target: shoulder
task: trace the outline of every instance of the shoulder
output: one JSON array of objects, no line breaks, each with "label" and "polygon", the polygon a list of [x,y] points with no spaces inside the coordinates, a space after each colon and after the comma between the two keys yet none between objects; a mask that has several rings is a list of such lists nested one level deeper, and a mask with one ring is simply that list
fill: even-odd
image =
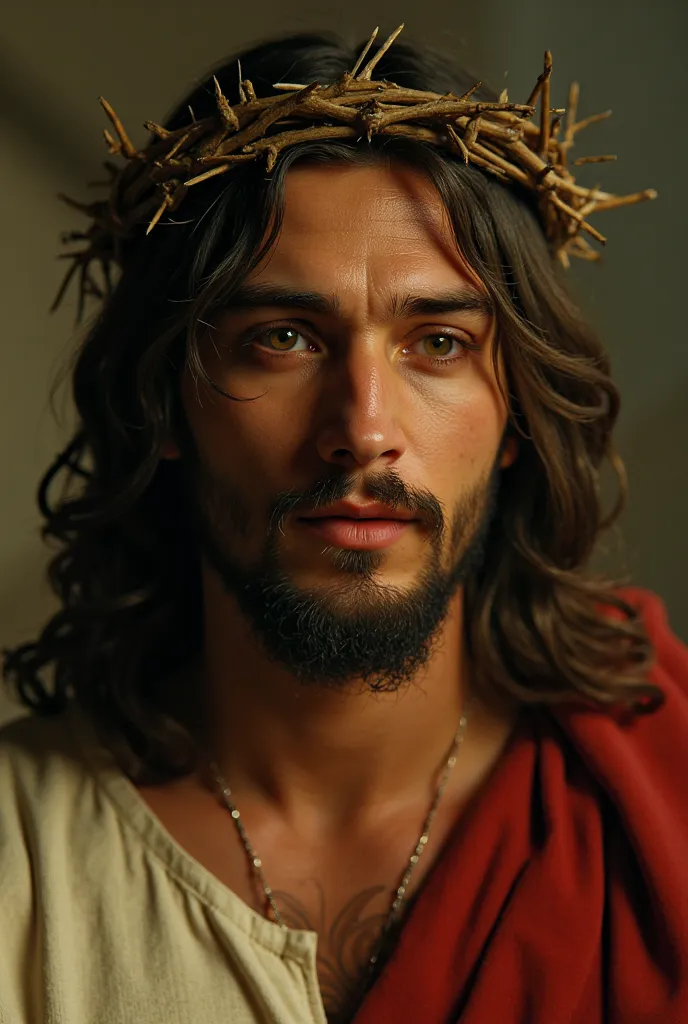
[{"label": "shoulder", "polygon": [[33,997],[27,972],[27,954],[37,941],[42,911],[39,904],[44,895],[45,881],[50,874],[45,865],[51,859],[64,860],[64,836],[60,835],[64,808],[74,802],[78,779],[84,774],[75,757],[66,714],[48,718],[25,714],[0,728],[0,936],[0,1018],[18,1021],[28,1019]]},{"label": "shoulder", "polygon": [[[590,708],[578,703],[562,704],[552,709],[552,713],[597,776],[616,792],[628,785],[636,794],[653,792],[655,802],[674,800],[676,816],[685,814],[685,803],[688,796],[688,697],[688,646],[677,637],[670,625],[665,603],[660,596],[647,588],[635,587],[617,588],[613,594],[639,613],[652,648],[652,658],[644,678],[662,692],[663,702],[641,714],[631,713],[625,708],[609,706]],[[623,620],[627,618],[627,613],[615,604],[605,602],[598,610],[605,618]],[[685,844],[688,850],[688,830]]]},{"label": "shoulder", "polygon": [[688,646],[674,632],[671,626],[665,602],[659,595],[648,589],[640,587],[623,587],[614,592],[639,612],[654,650],[655,661],[648,678],[663,690],[669,704],[673,704],[677,701],[688,709]]},{"label": "shoulder", "polygon": [[39,835],[55,827],[58,820],[73,812],[83,794],[89,773],[74,732],[73,712],[69,708],[57,715],[48,717],[29,714],[16,719],[0,728],[0,864],[7,866],[7,860],[29,854]]},{"label": "shoulder", "polygon": [[[553,715],[584,762],[619,812],[618,819],[639,848],[648,851],[664,848],[684,864],[688,853],[688,819],[685,814],[688,797],[688,648],[671,629],[664,600],[652,591],[638,587],[623,587],[613,593],[639,612],[654,651],[654,660],[645,677],[663,693],[664,701],[660,706],[641,714],[615,714],[610,707],[592,708],[577,704],[563,704],[552,709]],[[623,619],[627,616],[620,607],[604,604],[605,617]]]},{"label": "shoulder", "polygon": [[11,721],[0,728],[0,792],[4,795],[13,788],[39,787],[47,783],[49,774],[57,772],[62,774],[81,771],[78,749],[73,736],[72,713],[69,708],[63,712],[50,717],[26,714]]}]

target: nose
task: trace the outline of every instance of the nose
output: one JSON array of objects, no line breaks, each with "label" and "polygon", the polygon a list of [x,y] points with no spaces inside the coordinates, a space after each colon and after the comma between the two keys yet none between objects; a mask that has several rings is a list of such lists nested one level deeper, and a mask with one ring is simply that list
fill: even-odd
[{"label": "nose", "polygon": [[339,465],[349,470],[363,468],[381,459],[393,464],[405,453],[407,441],[402,427],[401,399],[398,374],[390,363],[386,348],[380,338],[350,338],[345,355],[328,369],[328,379],[322,393],[316,428],[316,448],[323,461]]}]

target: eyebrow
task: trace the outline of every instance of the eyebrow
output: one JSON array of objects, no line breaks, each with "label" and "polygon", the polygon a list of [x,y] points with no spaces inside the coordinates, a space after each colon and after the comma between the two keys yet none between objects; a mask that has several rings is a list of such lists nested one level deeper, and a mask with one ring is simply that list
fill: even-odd
[{"label": "eyebrow", "polygon": [[[386,312],[391,319],[400,319],[423,315],[438,315],[446,313],[473,313],[489,319],[496,313],[490,297],[474,288],[465,287],[428,295],[417,294],[395,295],[387,305]],[[295,290],[284,286],[264,284],[245,284],[236,291],[225,306],[226,311],[246,310],[273,307],[297,308],[324,315],[337,316],[341,314],[341,304],[337,296],[316,292]]]}]

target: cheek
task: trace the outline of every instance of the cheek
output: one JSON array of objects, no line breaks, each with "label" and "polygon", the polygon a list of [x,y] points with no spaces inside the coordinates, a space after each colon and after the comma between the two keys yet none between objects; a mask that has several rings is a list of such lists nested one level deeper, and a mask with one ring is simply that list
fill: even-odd
[{"label": "cheek", "polygon": [[413,426],[408,439],[412,449],[427,467],[441,465],[442,471],[459,479],[466,476],[472,466],[478,471],[494,458],[507,423],[507,410],[496,382],[486,368],[479,364],[474,364],[463,378],[445,382],[442,386],[433,388],[413,396],[409,421]]},{"label": "cheek", "polygon": [[473,398],[454,404],[450,407],[436,408],[432,417],[427,421],[424,429],[414,437],[413,448],[420,463],[430,478],[464,484],[481,475],[494,458],[502,435],[504,423],[493,403],[489,400]]},{"label": "cheek", "polygon": [[239,473],[245,468],[247,473],[255,476],[258,465],[267,471],[270,464],[283,462],[293,448],[301,418],[294,416],[292,408],[270,400],[268,394],[251,402],[234,401],[216,393],[202,382],[197,386],[186,373],[181,384],[182,403],[189,427],[199,451],[208,463],[217,467],[231,467]]}]

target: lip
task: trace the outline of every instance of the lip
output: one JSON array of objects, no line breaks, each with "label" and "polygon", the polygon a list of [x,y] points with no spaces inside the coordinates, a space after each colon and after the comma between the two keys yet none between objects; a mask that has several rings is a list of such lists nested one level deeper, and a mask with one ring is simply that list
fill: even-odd
[{"label": "lip", "polygon": [[414,517],[402,510],[398,511],[380,503],[359,504],[344,500],[321,509],[317,509],[301,517],[307,519],[321,518],[344,517],[356,520],[369,519],[377,519],[407,521],[411,521]]},{"label": "lip", "polygon": [[359,550],[380,550],[393,544],[411,525],[411,521],[406,519],[360,518],[337,516],[320,516],[304,518],[297,520],[302,527],[333,546]]}]

